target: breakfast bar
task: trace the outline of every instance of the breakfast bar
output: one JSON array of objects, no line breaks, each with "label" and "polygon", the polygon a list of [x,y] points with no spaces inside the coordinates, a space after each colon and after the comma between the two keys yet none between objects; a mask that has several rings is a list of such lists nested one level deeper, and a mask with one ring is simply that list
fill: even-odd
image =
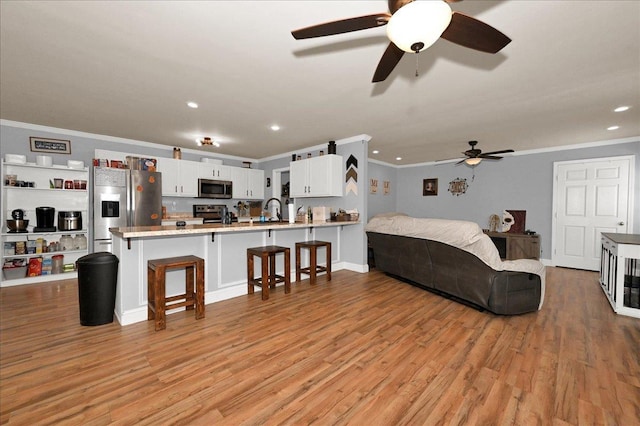
[{"label": "breakfast bar", "polygon": [[[179,226],[151,226],[110,228],[113,238],[113,252],[120,260],[117,283],[115,315],[122,326],[147,320],[147,262],[151,259],[179,256],[194,255],[205,259],[205,305],[247,294],[246,248],[250,247],[276,244],[293,248],[297,242],[321,239],[330,242],[333,246],[331,262],[333,270],[344,269],[341,247],[341,235],[344,227],[358,225],[358,221],[309,223],[263,222],[223,224],[206,224]],[[168,271],[166,279],[166,296],[184,292],[184,274],[179,271]],[[296,271],[287,271],[294,276]]]}]

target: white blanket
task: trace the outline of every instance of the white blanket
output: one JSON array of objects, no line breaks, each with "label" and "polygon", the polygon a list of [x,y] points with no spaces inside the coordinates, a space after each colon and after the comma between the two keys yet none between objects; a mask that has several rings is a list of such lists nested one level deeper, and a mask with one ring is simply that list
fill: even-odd
[{"label": "white blanket", "polygon": [[413,218],[401,213],[389,213],[374,216],[365,227],[365,231],[427,239],[444,243],[459,248],[472,254],[496,271],[512,271],[529,273],[537,275],[541,278],[541,297],[539,310],[542,306],[545,292],[545,266],[537,260],[525,259],[506,261],[501,260],[497,249],[491,240],[476,223],[465,221],[422,218]]}]

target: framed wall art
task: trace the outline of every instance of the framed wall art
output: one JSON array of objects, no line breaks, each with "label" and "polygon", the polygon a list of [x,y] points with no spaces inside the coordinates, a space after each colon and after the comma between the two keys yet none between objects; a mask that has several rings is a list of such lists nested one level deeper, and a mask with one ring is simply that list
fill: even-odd
[{"label": "framed wall art", "polygon": [[468,186],[466,179],[457,178],[449,182],[449,189],[448,189],[451,193],[453,195],[458,196],[462,194],[466,193]]},{"label": "framed wall art", "polygon": [[423,179],[423,196],[434,196],[438,194],[438,179],[436,178],[431,178],[429,179]]},{"label": "framed wall art", "polygon": [[46,138],[34,137],[30,137],[30,150],[33,152],[43,152],[52,153],[67,154],[71,154],[71,149],[70,140],[66,140]]}]

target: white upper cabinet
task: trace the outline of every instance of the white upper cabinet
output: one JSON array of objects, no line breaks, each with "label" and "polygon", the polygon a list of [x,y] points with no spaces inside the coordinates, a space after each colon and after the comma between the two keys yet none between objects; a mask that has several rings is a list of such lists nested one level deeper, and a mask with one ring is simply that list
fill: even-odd
[{"label": "white upper cabinet", "polygon": [[198,178],[210,179],[219,180],[231,180],[231,175],[232,167],[219,164],[204,163],[198,163]]},{"label": "white upper cabinet", "polygon": [[264,199],[264,170],[233,167],[232,172],[231,179],[233,183],[233,199]]},{"label": "white upper cabinet", "polygon": [[197,197],[198,193],[198,178],[199,168],[196,166],[201,163],[169,158],[157,158],[157,170],[162,173],[162,196],[168,196],[191,197]]},{"label": "white upper cabinet", "polygon": [[295,198],[304,197],[319,197],[342,196],[342,156],[333,154],[295,161],[290,163],[290,196]]}]

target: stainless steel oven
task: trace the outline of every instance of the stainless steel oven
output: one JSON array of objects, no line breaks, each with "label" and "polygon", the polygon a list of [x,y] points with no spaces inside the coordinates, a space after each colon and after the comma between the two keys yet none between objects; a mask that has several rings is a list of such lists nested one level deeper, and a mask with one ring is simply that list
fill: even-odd
[{"label": "stainless steel oven", "polygon": [[213,204],[207,205],[201,204],[193,205],[193,216],[197,218],[202,218],[204,223],[224,223],[229,224],[237,221],[237,217],[233,213],[229,212],[226,205],[217,205]]},{"label": "stainless steel oven", "polygon": [[232,182],[230,181],[217,180],[205,179],[198,179],[198,198],[224,199],[228,199],[232,198]]}]

